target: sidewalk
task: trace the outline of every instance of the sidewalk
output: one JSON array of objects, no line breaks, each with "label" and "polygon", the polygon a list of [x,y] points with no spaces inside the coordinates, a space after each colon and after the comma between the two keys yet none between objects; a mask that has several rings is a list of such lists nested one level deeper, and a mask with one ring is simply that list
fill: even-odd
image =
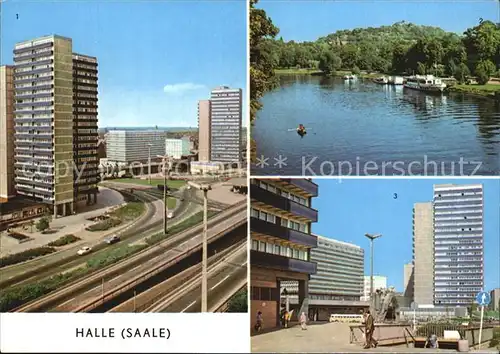
[{"label": "sidewalk", "polygon": [[[33,226],[33,234],[29,225],[26,230],[19,228],[12,230],[33,238],[26,242],[20,243],[16,240],[8,236],[6,232],[0,233],[0,256],[5,256],[9,254],[18,253],[30,249],[43,246],[67,234],[72,234],[78,237],[87,242],[99,239],[111,231],[93,232],[86,231],[84,228],[95,223],[86,219],[94,217],[103,214],[112,208],[124,203],[123,195],[118,192],[101,186],[97,201],[97,204],[87,206],[84,204],[79,204],[79,211],[77,214],[64,217],[60,217],[52,220],[49,227],[56,232],[48,234],[43,234],[36,230],[36,226]],[[35,223],[40,219],[34,219]]]},{"label": "sidewalk", "polygon": [[[402,346],[389,346],[366,349],[359,345],[349,343],[350,334],[349,325],[340,323],[315,323],[307,327],[307,330],[301,330],[300,326],[269,332],[251,337],[251,351],[254,352],[372,352],[387,353],[394,352],[417,353],[431,353],[430,349],[425,349]],[[437,352],[456,352],[456,350],[439,349]]]}]

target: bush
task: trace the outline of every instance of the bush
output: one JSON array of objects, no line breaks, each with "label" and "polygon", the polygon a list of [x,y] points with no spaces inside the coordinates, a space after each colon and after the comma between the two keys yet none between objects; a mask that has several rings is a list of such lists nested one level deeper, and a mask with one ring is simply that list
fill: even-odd
[{"label": "bush", "polygon": [[29,237],[23,234],[15,232],[9,232],[8,235],[9,236],[16,239],[17,240],[21,242],[21,241],[25,241],[29,239]]},{"label": "bush", "polygon": [[233,312],[244,313],[248,312],[248,297],[247,288],[244,288],[236,293],[229,301],[228,305],[228,309],[227,312]]},{"label": "bush", "polygon": [[457,66],[454,67],[453,75],[459,84],[463,84],[467,81],[467,77],[471,74],[470,73],[469,69],[465,63],[462,63]]},{"label": "bush", "polygon": [[123,245],[123,246],[95,255],[88,260],[87,259],[86,267],[89,269],[98,269],[114,263],[133,254],[146,247],[146,245],[137,245],[131,246],[127,245]]},{"label": "bush", "polygon": [[23,262],[52,253],[57,250],[52,247],[43,246],[45,247],[40,247],[31,249],[18,253],[13,254],[0,258],[0,268],[11,265],[16,264]]},{"label": "bush", "polygon": [[48,246],[57,247],[58,247],[73,243],[80,240],[80,238],[70,234],[63,236],[56,240],[49,243]]},{"label": "bush", "polygon": [[7,289],[2,291],[0,295],[0,312],[7,312],[28,302],[49,293],[65,283],[85,273],[87,270],[82,267],[70,272],[62,273],[53,276],[36,283]]},{"label": "bush", "polygon": [[97,231],[105,231],[121,224],[121,220],[113,218],[110,218],[90,226],[85,229],[88,231],[94,232]]},{"label": "bush", "polygon": [[50,225],[49,220],[47,217],[42,217],[38,222],[36,225],[37,230],[40,231],[44,231],[49,228]]},{"label": "bush", "polygon": [[495,347],[500,344],[500,343],[499,339],[495,338],[491,339],[491,340],[489,344],[490,349],[491,347]]},{"label": "bush", "polygon": [[359,75],[361,73],[360,69],[356,66],[354,66],[352,70],[352,73],[355,75]]}]

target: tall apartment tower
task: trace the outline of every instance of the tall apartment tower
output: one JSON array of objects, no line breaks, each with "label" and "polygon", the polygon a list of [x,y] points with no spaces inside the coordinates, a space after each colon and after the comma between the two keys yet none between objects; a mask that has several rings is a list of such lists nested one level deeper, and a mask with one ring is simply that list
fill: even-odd
[{"label": "tall apartment tower", "polygon": [[210,110],[211,104],[210,100],[200,100],[198,104],[198,125],[199,129],[198,150],[198,160],[204,162],[210,161],[211,156],[210,152],[211,142],[211,115]]},{"label": "tall apartment tower", "polygon": [[448,184],[434,185],[434,236],[435,255],[434,278],[434,305],[466,306],[471,304],[477,293],[483,289],[483,184],[458,185]]},{"label": "tall apartment tower", "polygon": [[414,300],[419,306],[424,305],[433,305],[434,301],[434,287],[433,283],[434,275],[434,243],[433,220],[433,206],[430,201],[425,203],[415,203],[413,210],[413,276],[414,282],[413,284]]},{"label": "tall apartment tower", "polygon": [[14,117],[13,113],[14,109],[14,83],[13,79],[14,73],[14,66],[0,66],[0,203],[6,202],[11,198],[15,196],[14,153]]},{"label": "tall apartment tower", "polygon": [[210,99],[211,103],[210,111],[211,123],[211,143],[210,160],[215,162],[232,163],[239,163],[242,159],[242,139],[241,135],[242,121],[242,89],[232,89],[226,86],[221,86],[212,90]]},{"label": "tall apartment tower", "polygon": [[97,116],[98,100],[98,66],[96,58],[79,54],[73,54],[73,153],[73,157],[76,167],[74,171],[74,197],[75,201],[86,200],[88,204],[97,202],[98,181],[99,169],[98,171],[99,161],[97,152],[98,132]]},{"label": "tall apartment tower", "polygon": [[[97,140],[93,139],[93,130],[97,133],[96,122],[97,107],[92,108],[87,105],[83,108],[81,102],[82,86],[92,87],[96,85],[96,77],[80,78],[82,70],[79,68],[74,71],[74,57],[79,58],[72,53],[72,39],[59,36],[52,35],[16,44],[14,51],[15,72],[14,76],[15,92],[15,161],[16,189],[18,193],[52,205],[55,216],[72,214],[74,207],[74,202],[80,199],[80,191],[87,193],[80,183],[87,183],[90,177],[82,177],[75,182],[76,178],[74,161],[81,166],[87,157],[93,162],[93,152],[97,147]],[[92,128],[81,128],[85,122]],[[92,171],[85,169],[84,173],[91,175]],[[97,95],[96,86],[92,97]],[[85,136],[90,138],[84,144]],[[97,186],[91,182],[89,186]]]},{"label": "tall apartment tower", "polygon": [[411,302],[414,298],[414,291],[413,287],[414,283],[414,267],[412,263],[409,263],[404,265],[404,283],[403,292],[404,296],[409,298]]}]

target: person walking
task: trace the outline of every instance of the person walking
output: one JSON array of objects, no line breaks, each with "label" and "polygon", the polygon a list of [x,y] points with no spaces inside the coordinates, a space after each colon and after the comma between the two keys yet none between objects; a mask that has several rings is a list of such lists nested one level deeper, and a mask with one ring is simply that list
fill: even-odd
[{"label": "person walking", "polygon": [[301,329],[303,330],[307,330],[307,324],[306,326],[307,320],[307,315],[306,317],[305,312],[302,312],[302,313],[300,317],[300,321]]},{"label": "person walking", "polygon": [[256,332],[260,332],[262,329],[263,323],[262,312],[260,311],[258,311],[257,316],[256,323],[254,328]]},{"label": "person walking", "polygon": [[364,348],[364,349],[368,349],[372,347],[376,348],[378,344],[378,343],[373,337],[373,335],[375,327],[374,319],[369,310],[368,309],[366,313],[365,326],[365,332],[366,342]]}]

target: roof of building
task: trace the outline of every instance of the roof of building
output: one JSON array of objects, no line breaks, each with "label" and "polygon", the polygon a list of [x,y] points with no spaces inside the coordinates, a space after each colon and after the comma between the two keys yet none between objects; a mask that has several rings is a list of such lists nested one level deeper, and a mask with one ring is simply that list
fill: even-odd
[{"label": "roof of building", "polygon": [[343,245],[350,247],[361,249],[363,248],[355,244],[342,241],[319,235],[313,233],[312,235],[313,235],[319,238],[319,239]]},{"label": "roof of building", "polygon": [[5,203],[1,203],[0,206],[0,214],[8,214],[28,207],[32,207],[46,205],[41,202],[37,202],[27,198],[21,196],[17,196],[11,199],[10,199]]}]

